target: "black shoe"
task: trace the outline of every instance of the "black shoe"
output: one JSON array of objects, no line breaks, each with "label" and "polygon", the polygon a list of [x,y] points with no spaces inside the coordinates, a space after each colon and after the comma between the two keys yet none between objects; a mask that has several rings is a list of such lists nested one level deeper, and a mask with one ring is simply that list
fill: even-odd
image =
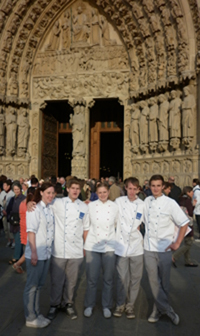
[{"label": "black shoe", "polygon": [[198,264],[190,263],[189,264],[185,264],[186,267],[198,267]]},{"label": "black shoe", "polygon": [[68,316],[73,320],[73,319],[77,319],[77,315],[74,310],[73,305],[69,303],[70,304],[66,304],[65,311]]},{"label": "black shoe", "polygon": [[47,316],[47,319],[52,320],[55,318],[58,312],[58,307],[57,306],[55,307],[56,306],[51,306]]}]

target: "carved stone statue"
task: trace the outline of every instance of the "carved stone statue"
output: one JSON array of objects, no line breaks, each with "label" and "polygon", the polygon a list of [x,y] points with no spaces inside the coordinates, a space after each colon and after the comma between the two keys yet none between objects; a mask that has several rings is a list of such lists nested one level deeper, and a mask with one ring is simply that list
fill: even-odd
[{"label": "carved stone statue", "polygon": [[73,146],[73,157],[78,156],[84,156],[85,154],[85,136],[86,130],[85,113],[84,115],[85,109],[85,107],[86,106],[77,104],[74,108],[74,115],[71,114],[70,117],[70,123],[72,126]]},{"label": "carved stone statue", "polygon": [[132,104],[130,109],[131,115],[130,133],[130,138],[132,146],[132,151],[137,154],[139,149],[139,125],[140,111],[136,104]]},{"label": "carved stone statue", "polygon": [[168,127],[168,115],[169,103],[166,96],[164,94],[160,94],[158,98],[160,103],[159,108],[158,122],[159,134],[159,146],[158,146],[160,151],[164,151],[167,149],[169,136]]},{"label": "carved stone statue", "polygon": [[7,154],[9,155],[13,155],[15,154],[16,146],[16,140],[17,122],[17,116],[14,108],[9,106],[8,111],[6,114],[6,144]]},{"label": "carved stone statue", "polygon": [[4,139],[5,135],[5,117],[3,109],[1,107],[0,112],[0,155],[3,155],[4,153],[4,149],[5,143]]},{"label": "carved stone statue", "polygon": [[70,46],[71,40],[70,29],[71,31],[71,24],[70,15],[69,11],[66,11],[64,15],[62,26],[63,31],[62,34],[62,46],[65,50],[66,49]]},{"label": "carved stone statue", "polygon": [[54,25],[52,29],[52,30],[50,38],[50,42],[48,46],[47,45],[47,49],[52,50],[58,50],[59,48],[60,39],[60,35],[61,31],[59,21],[57,20]]},{"label": "carved stone statue", "polygon": [[158,136],[158,128],[157,124],[158,114],[158,106],[156,102],[157,99],[155,97],[151,97],[149,101],[150,108],[149,111],[149,145],[151,150],[154,152],[157,146]]},{"label": "carved stone statue", "polygon": [[182,137],[183,135],[182,143],[186,146],[184,147],[189,148],[191,144],[192,140],[192,139],[194,136],[194,110],[196,105],[194,96],[191,93],[191,88],[190,86],[186,86],[183,90],[184,94],[184,99],[182,105]]},{"label": "carved stone statue", "polygon": [[177,96],[177,92],[174,90],[172,90],[171,93],[171,100],[169,106],[169,120],[170,140],[170,145],[171,145],[173,149],[177,149],[179,145],[180,141],[181,133],[181,111],[180,113],[181,105],[181,99]]},{"label": "carved stone statue", "polygon": [[131,2],[132,10],[137,20],[138,19],[144,17],[143,10],[142,12],[142,8],[141,6],[136,3],[138,2],[132,1]]},{"label": "carved stone statue", "polygon": [[77,13],[76,17],[74,14],[73,19],[73,42],[82,42],[86,43],[88,39],[89,35],[89,25],[87,19],[87,17],[85,13],[83,13],[83,9],[81,5],[80,4],[77,8]]},{"label": "carved stone statue", "polygon": [[102,16],[101,18],[101,22],[102,38],[102,42],[104,46],[113,45],[117,44],[115,40],[111,40],[110,38],[110,34],[109,27],[108,23],[105,17]]},{"label": "carved stone statue", "polygon": [[147,119],[149,115],[149,109],[148,105],[146,101],[142,101],[140,102],[141,112],[139,120],[139,124],[140,142],[140,148],[142,152],[146,153],[148,148],[148,119]]},{"label": "carved stone statue", "polygon": [[18,126],[18,156],[25,156],[25,155],[27,151],[28,142],[29,130],[29,120],[27,112],[25,108],[23,108],[21,113],[18,118],[17,124]]},{"label": "carved stone statue", "polygon": [[100,41],[100,28],[98,15],[98,11],[95,9],[93,9],[92,12],[91,29],[91,41],[92,45],[99,45]]}]

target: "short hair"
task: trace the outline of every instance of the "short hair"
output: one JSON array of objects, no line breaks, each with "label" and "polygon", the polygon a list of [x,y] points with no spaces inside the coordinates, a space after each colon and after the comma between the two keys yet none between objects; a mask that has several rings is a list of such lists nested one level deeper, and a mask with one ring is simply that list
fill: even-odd
[{"label": "short hair", "polygon": [[187,195],[187,193],[192,191],[194,189],[190,186],[185,186],[183,189],[182,195]]},{"label": "short hair", "polygon": [[195,183],[196,183],[197,186],[198,184],[199,186],[200,182],[198,178],[194,178],[192,182]]},{"label": "short hair", "polygon": [[33,200],[35,203],[39,203],[42,199],[42,197],[40,193],[41,191],[43,192],[47,189],[51,187],[53,187],[55,191],[55,188],[53,184],[50,182],[44,182],[37,190],[36,188],[34,195]]},{"label": "short hair", "polygon": [[149,181],[150,186],[151,186],[151,182],[154,181],[161,180],[162,181],[162,185],[164,185],[164,179],[162,175],[158,174],[151,176],[150,180]]},{"label": "short hair", "polygon": [[165,181],[164,184],[164,190],[169,188],[169,186],[172,190],[172,187],[171,183]]},{"label": "short hair", "polygon": [[31,185],[33,185],[34,183],[34,185],[40,182],[38,180],[36,177],[32,177],[34,178],[31,178]]},{"label": "short hair", "polygon": [[127,188],[129,183],[130,183],[138,188],[139,188],[139,180],[137,178],[133,177],[130,177],[126,179],[125,183],[125,187]]},{"label": "short hair", "polygon": [[12,185],[12,190],[14,190],[14,187],[18,187],[21,191],[22,189],[22,187],[19,181],[20,180],[15,180]]},{"label": "short hair", "polygon": [[57,182],[57,177],[54,175],[52,175],[50,179],[50,181],[54,186]]},{"label": "short hair", "polygon": [[2,183],[4,183],[11,187],[12,185],[12,181],[9,179],[7,179],[7,180]]},{"label": "short hair", "polygon": [[62,194],[62,187],[61,183],[57,182],[55,186],[55,192],[58,194]]},{"label": "short hair", "polygon": [[108,179],[108,181],[112,183],[112,184],[116,182],[116,178],[114,176],[110,176]]},{"label": "short hair", "polygon": [[108,190],[109,190],[109,186],[107,182],[101,182],[96,186],[96,190],[97,192],[99,188],[103,187],[107,189]]},{"label": "short hair", "polygon": [[74,178],[70,179],[67,183],[67,188],[69,188],[74,184],[79,185],[80,190],[81,188],[81,184],[79,180]]}]

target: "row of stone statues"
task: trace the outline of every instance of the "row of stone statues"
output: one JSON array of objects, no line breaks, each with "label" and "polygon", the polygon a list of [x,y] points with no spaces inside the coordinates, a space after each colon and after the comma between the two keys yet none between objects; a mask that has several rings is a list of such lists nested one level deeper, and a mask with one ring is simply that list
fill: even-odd
[{"label": "row of stone statues", "polygon": [[0,155],[12,156],[17,154],[17,156],[25,158],[27,154],[28,141],[29,133],[29,117],[26,109],[21,107],[18,115],[14,107],[10,106],[6,110],[6,114],[1,107],[0,114]]},{"label": "row of stone statues", "polygon": [[158,149],[161,153],[167,150],[169,145],[175,151],[180,145],[180,141],[182,138],[182,144],[187,148],[191,147],[192,142],[194,135],[195,108],[196,104],[194,95],[192,94],[193,86],[187,86],[183,88],[183,100],[180,99],[179,91],[172,90],[170,94],[161,94],[157,97],[152,97],[148,100],[141,101],[136,104],[132,104],[130,108],[131,116],[130,134],[131,148],[132,152],[138,154],[140,149],[142,153],[147,153],[149,147],[152,153]]}]

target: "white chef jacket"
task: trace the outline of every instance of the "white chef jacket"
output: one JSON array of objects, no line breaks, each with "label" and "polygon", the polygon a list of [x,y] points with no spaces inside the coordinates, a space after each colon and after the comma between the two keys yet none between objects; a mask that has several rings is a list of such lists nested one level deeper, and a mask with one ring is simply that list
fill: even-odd
[{"label": "white chef jacket", "polygon": [[88,225],[88,209],[87,205],[77,198],[74,202],[68,197],[58,199],[56,198],[51,206],[53,210],[55,218],[55,233],[52,254],[54,257],[68,259],[74,259],[83,257],[83,232]]},{"label": "white chef jacket", "polygon": [[[40,201],[36,206],[35,210],[32,212],[26,212],[26,218],[27,232],[35,232],[36,248],[37,252],[38,260],[46,260],[51,257],[53,237],[54,237],[54,217],[52,209],[49,205],[46,206],[44,202]],[[27,243],[25,253],[25,258],[31,259],[31,250],[29,242],[27,236]]]},{"label": "white chef jacket", "polygon": [[141,199],[138,198],[131,202],[127,196],[116,198],[115,202],[119,209],[119,213],[117,225],[116,241],[115,254],[124,257],[129,257],[141,255],[143,254],[143,237],[141,233],[138,229],[138,226],[142,223],[143,219],[143,215],[144,203]]},{"label": "white chef jacket", "polygon": [[175,226],[181,227],[188,224],[189,220],[176,201],[164,195],[156,198],[152,196],[147,197],[144,202],[145,203],[144,212],[145,233],[144,244],[144,249],[148,251],[165,252],[165,250],[173,241]]},{"label": "white chef jacket", "polygon": [[200,186],[198,185],[196,185],[193,189],[194,194],[193,195],[193,199],[197,200],[197,202],[194,209],[194,214],[196,215],[200,215]]},{"label": "white chef jacket", "polygon": [[104,203],[97,199],[96,201],[89,203],[88,207],[89,211],[89,225],[87,229],[89,230],[85,243],[84,248],[85,250],[97,252],[101,253],[105,253],[109,251],[114,251],[115,247],[115,226],[117,221],[118,211],[116,204],[109,200]]}]

